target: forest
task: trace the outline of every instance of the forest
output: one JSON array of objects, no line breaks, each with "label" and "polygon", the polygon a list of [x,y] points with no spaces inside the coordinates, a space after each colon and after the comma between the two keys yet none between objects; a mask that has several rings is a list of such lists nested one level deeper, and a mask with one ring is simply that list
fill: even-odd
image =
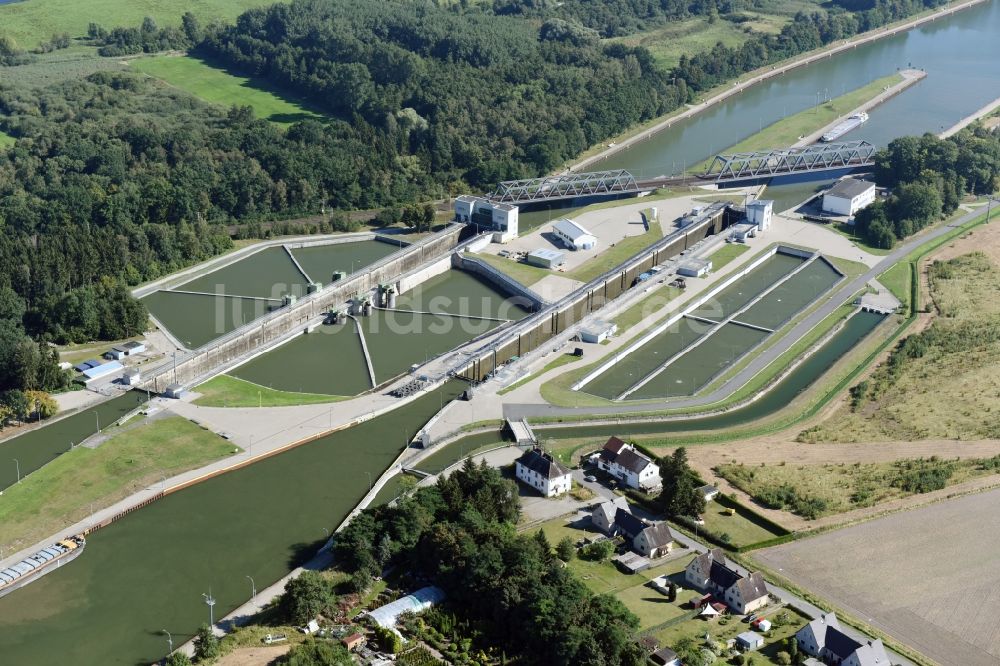
[{"label": "forest", "polygon": [[962,197],[968,194],[990,194],[1000,186],[1000,135],[975,126],[943,140],[932,134],[926,134],[921,137],[903,137],[894,140],[876,155],[876,183],[893,191],[887,200],[878,200],[855,214],[855,232],[873,246],[885,249],[892,248],[898,240],[908,237],[957,209]]},{"label": "forest", "polygon": [[498,470],[466,460],[465,466],[448,476],[440,478],[435,486],[419,489],[394,505],[367,509],[339,533],[334,552],[339,566],[354,573],[360,590],[386,567],[395,567],[415,580],[432,582],[448,594],[443,611],[455,610],[476,649],[499,648],[516,663],[552,666],[582,664],[614,666],[638,666],[646,660],[635,639],[638,619],[613,596],[592,594],[556,557],[553,547],[541,536],[518,535],[513,528],[519,515],[518,492],[513,482],[502,478]]}]

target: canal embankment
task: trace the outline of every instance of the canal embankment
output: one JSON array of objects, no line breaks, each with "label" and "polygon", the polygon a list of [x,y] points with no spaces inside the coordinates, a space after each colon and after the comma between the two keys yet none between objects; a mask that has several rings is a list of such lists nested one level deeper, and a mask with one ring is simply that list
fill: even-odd
[{"label": "canal embankment", "polygon": [[698,104],[690,106],[686,111],[669,116],[659,123],[621,140],[598,153],[577,162],[570,167],[570,171],[582,171],[651,138],[660,132],[700,114],[756,85],[787,73],[860,46],[898,34],[982,3],[988,0],[968,0],[956,4],[952,4],[926,15],[917,17],[895,26],[889,26],[857,36],[833,46],[809,53],[785,63],[759,72],[744,80],[739,80],[723,91]]},{"label": "canal embankment", "polygon": [[898,72],[903,79],[849,112],[841,116],[822,128],[803,137],[794,143],[792,147],[804,147],[817,142],[827,132],[841,122],[854,115],[867,112],[884,103],[925,78],[928,74],[921,70],[908,69]]},{"label": "canal embankment", "polygon": [[995,110],[1000,109],[1000,97],[994,100],[978,110],[962,119],[951,127],[939,134],[940,138],[945,139],[951,136],[980,119],[991,114]]}]

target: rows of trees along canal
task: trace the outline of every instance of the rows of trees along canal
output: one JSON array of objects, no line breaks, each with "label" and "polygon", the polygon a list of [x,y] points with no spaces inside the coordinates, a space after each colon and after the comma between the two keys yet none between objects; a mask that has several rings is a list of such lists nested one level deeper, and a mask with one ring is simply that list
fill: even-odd
[{"label": "rows of trees along canal", "polygon": [[899,240],[908,237],[956,209],[965,194],[992,194],[1000,185],[1000,133],[977,126],[942,141],[931,133],[920,137],[903,137],[892,141],[886,150],[880,151],[876,158],[876,181],[893,190],[889,199],[880,200],[858,212],[855,218],[855,232],[872,245],[889,249]]},{"label": "rows of trees along canal", "polygon": [[[109,55],[183,47],[307,97],[331,115],[329,122],[303,121],[286,130],[254,118],[249,108],[219,109],[132,73],[105,73],[42,88],[0,86],[0,128],[19,140],[0,155],[0,285],[12,289],[22,330],[35,339],[63,342],[121,338],[141,332],[146,315],[123,289],[214,256],[232,246],[224,225],[240,222],[251,236],[260,233],[259,221],[316,212],[321,206],[348,209],[400,204],[549,171],[587,147],[636,124],[674,109],[717,80],[924,8],[925,2],[893,2],[855,12],[834,6],[821,15],[799,15],[777,36],[755,36],[736,52],[718,48],[687,59],[673,72],[658,71],[646,50],[602,43],[592,28],[605,19],[577,0],[544,9],[519,2],[444,9],[421,3],[347,0],[332,3],[307,1],[248,11],[231,26],[206,28],[187,15],[180,28],[160,28],[152,21],[116,30],[93,25],[89,36]],[[722,11],[735,20],[739,4],[692,3],[685,8],[665,2],[652,12],[639,3],[621,0],[615,14],[630,18],[626,31],[696,14]],[[25,381],[5,379],[0,388],[36,388]],[[323,228],[350,229],[346,216]]]}]

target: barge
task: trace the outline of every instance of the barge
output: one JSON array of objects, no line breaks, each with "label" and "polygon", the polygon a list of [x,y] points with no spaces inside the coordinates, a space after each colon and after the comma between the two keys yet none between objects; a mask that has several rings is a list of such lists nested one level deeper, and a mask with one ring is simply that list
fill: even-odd
[{"label": "barge", "polygon": [[86,545],[85,537],[80,534],[62,540],[33,554],[17,563],[0,570],[0,598],[35,581],[48,573],[77,558],[83,551]]},{"label": "barge", "polygon": [[820,140],[823,142],[833,142],[845,134],[859,127],[869,119],[868,113],[862,112],[852,115],[832,128],[827,132],[822,135]]}]

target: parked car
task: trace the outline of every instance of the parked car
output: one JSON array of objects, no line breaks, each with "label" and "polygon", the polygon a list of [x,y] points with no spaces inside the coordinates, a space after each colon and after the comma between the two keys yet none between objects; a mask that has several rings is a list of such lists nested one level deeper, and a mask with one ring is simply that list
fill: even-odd
[{"label": "parked car", "polygon": [[752,613],[753,614],[747,615],[749,616],[744,617],[742,621],[745,623],[751,623],[757,620],[757,615]]},{"label": "parked car", "polygon": [[595,482],[597,478],[592,475],[586,475],[585,477],[584,475],[584,480],[588,482]]}]

